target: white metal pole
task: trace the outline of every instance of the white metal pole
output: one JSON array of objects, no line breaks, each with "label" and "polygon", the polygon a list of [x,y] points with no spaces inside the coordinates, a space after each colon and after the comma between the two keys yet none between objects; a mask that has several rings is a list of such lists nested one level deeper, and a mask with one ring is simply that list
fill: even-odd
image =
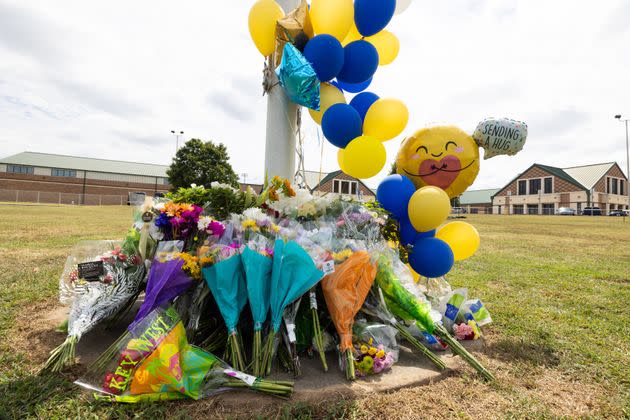
[{"label": "white metal pole", "polygon": [[[270,179],[276,175],[293,181],[296,170],[295,166],[297,115],[297,106],[288,99],[281,86],[274,80],[273,86],[268,93],[265,158],[265,175]],[[276,0],[287,14],[300,5],[301,0]],[[275,77],[275,71],[272,71],[273,77]]]}]

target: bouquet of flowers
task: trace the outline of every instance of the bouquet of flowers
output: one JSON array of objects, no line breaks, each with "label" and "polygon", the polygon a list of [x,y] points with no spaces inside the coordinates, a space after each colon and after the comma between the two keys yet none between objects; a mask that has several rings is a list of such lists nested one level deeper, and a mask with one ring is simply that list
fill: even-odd
[{"label": "bouquet of flowers", "polygon": [[446,343],[448,344],[452,352],[460,356],[465,360],[487,380],[494,380],[493,375],[488,371],[455,339],[451,336],[445,328],[431,317],[431,307],[429,303],[419,301],[416,296],[405,287],[394,273],[392,266],[394,257],[393,252],[384,252],[379,258],[378,271],[376,278],[376,282],[382,291],[383,295],[388,308],[394,315],[404,320],[412,320],[420,324],[424,330],[431,334],[435,334]]},{"label": "bouquet of flowers", "polygon": [[172,201],[168,201],[170,202],[157,204],[155,208],[158,213],[154,223],[162,232],[165,240],[179,240],[188,241],[194,238],[198,230],[199,220],[204,208],[194,204],[176,203]]},{"label": "bouquet of flowers", "polygon": [[249,302],[253,317],[254,325],[254,333],[252,347],[252,362],[254,375],[261,376],[265,373],[262,368],[262,328],[267,318],[270,305],[272,262],[273,254],[272,243],[270,239],[260,234],[251,235],[242,252],[242,261],[246,279]]},{"label": "bouquet of flowers", "polygon": [[216,244],[209,249],[208,254],[204,257],[207,262],[201,270],[204,278],[217,303],[228,330],[228,347],[231,364],[238,370],[245,370],[245,353],[242,347],[242,342],[239,336],[237,328],[240,315],[247,302],[247,289],[240,251],[241,246],[238,242],[226,243],[233,239],[233,229],[230,225],[230,234],[225,233],[221,243]]},{"label": "bouquet of flowers", "polygon": [[334,272],[326,276],[322,281],[322,287],[329,312],[338,333],[340,341],[339,348],[340,353],[344,355],[347,380],[355,380],[354,361],[354,349],[352,343],[352,329],[355,316],[360,309],[374,281],[376,274],[376,266],[371,260],[369,254],[365,251],[360,251],[353,254],[342,263],[336,267]]},{"label": "bouquet of flowers", "polygon": [[272,382],[253,377],[233,369],[214,355],[189,344],[186,338],[185,330],[177,312],[173,308],[165,309],[159,308],[152,312],[133,328],[119,345],[118,356],[111,359],[109,365],[95,367],[91,366],[86,377],[75,382],[79,385],[103,393],[96,399],[130,403],[190,398],[197,400],[226,390],[245,388],[281,397],[291,396],[293,386],[292,382],[280,381]]},{"label": "bouquet of flowers", "polygon": [[[284,242],[278,239],[275,243],[272,268],[270,302],[271,320],[272,329],[267,336],[263,350],[263,368],[266,374],[270,374],[273,356],[275,352],[278,335],[282,324],[283,316],[286,307],[294,302],[307,292],[319,282],[323,276],[323,272],[317,269],[313,261],[305,250],[294,241]],[[294,326],[286,324],[288,336],[294,334]]]},{"label": "bouquet of flowers", "polygon": [[[366,314],[374,318],[379,321],[391,326],[397,330],[404,339],[423,355],[429,359],[438,369],[442,370],[446,369],[446,364],[440,358],[435,355],[413,336],[409,329],[392,314],[387,307],[382,291],[375,282],[361,310]],[[430,337],[434,337],[427,333]]]},{"label": "bouquet of flowers", "polygon": [[388,325],[360,322],[356,322],[353,328],[353,343],[356,356],[354,362],[355,370],[358,376],[363,377],[382,373],[390,369],[394,363],[398,360],[398,347],[396,341],[396,329]]},{"label": "bouquet of flowers", "polygon": [[72,302],[68,322],[68,337],[60,346],[53,350],[43,369],[55,372],[59,371],[74,360],[76,345],[82,336],[103,321],[109,319],[128,306],[130,301],[135,299],[142,285],[146,272],[143,262],[137,254],[130,255],[124,252],[119,244],[113,241],[89,241],[78,244],[68,259],[60,281],[62,302]]}]

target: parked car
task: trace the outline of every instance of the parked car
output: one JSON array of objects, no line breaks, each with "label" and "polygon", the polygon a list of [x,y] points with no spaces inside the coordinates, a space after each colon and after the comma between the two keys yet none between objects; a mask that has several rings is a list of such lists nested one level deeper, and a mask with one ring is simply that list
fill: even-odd
[{"label": "parked car", "polygon": [[577,213],[578,212],[574,209],[566,207],[559,207],[555,212],[556,215],[571,216],[575,216]]},{"label": "parked car", "polygon": [[467,212],[465,208],[461,207],[453,207],[451,213],[452,214],[457,215],[466,214]]},{"label": "parked car", "polygon": [[582,212],[582,215],[591,216],[601,216],[602,214],[602,212],[600,208],[598,207],[585,207]]},{"label": "parked car", "polygon": [[154,198],[162,198],[166,195],[165,194],[161,192],[157,192],[154,194]]},{"label": "parked car", "polygon": [[609,216],[623,217],[627,217],[630,216],[630,211],[626,210],[613,210],[609,212]]}]

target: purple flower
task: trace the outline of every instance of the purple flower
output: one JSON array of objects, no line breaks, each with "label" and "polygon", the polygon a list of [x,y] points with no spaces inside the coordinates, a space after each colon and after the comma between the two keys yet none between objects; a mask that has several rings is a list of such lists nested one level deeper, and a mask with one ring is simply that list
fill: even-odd
[{"label": "purple flower", "polygon": [[180,217],[173,217],[170,222],[173,227],[176,228],[182,225],[186,222],[184,218]]},{"label": "purple flower", "polygon": [[225,231],[225,227],[222,223],[215,221],[213,221],[208,225],[207,230],[210,233],[215,236],[221,237]]},{"label": "purple flower", "polygon": [[163,228],[170,227],[170,223],[169,216],[165,213],[161,213],[159,217],[155,220],[155,225],[159,228]]}]

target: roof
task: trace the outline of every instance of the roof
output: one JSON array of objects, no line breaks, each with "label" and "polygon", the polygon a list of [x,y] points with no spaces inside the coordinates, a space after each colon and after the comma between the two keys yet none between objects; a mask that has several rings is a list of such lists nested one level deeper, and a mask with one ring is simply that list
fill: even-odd
[{"label": "roof", "polygon": [[591,164],[589,165],[561,168],[545,165],[535,163],[506,184],[505,186],[492,195],[493,197],[502,191],[519,178],[524,173],[534,167],[538,167],[574,185],[582,190],[591,191],[597,182],[614,166],[619,166],[614,162],[609,163]]},{"label": "roof", "polygon": [[585,186],[575,179],[564,170],[560,168],[544,165],[538,164],[534,165],[572,184],[581,189],[588,189]]},{"label": "roof", "polygon": [[[316,187],[311,188],[311,192],[315,190],[321,186],[343,174],[343,171],[339,170],[330,173],[325,176],[319,183],[314,186]],[[373,189],[370,188],[364,183],[359,179],[355,178],[352,178],[358,182],[367,189],[375,196],[376,195]]]},{"label": "roof", "polygon": [[477,190],[467,191],[463,193],[460,197],[460,205],[479,204],[485,203],[490,204],[492,203],[492,196],[499,192],[501,189],[485,189],[483,190]]},{"label": "roof", "polygon": [[564,168],[564,171],[581,184],[588,189],[592,189],[595,185],[616,163],[612,162],[610,163],[606,163],[583,166],[580,166],[568,168]]},{"label": "roof", "polygon": [[167,177],[166,173],[168,166],[152,164],[83,157],[52,154],[33,152],[23,152],[15,155],[0,159],[0,163],[55,168],[120,174],[159,177]]},{"label": "roof", "polygon": [[304,171],[305,179],[307,186],[308,189],[314,189],[321,181],[323,179],[329,174],[325,172],[313,171]]}]

